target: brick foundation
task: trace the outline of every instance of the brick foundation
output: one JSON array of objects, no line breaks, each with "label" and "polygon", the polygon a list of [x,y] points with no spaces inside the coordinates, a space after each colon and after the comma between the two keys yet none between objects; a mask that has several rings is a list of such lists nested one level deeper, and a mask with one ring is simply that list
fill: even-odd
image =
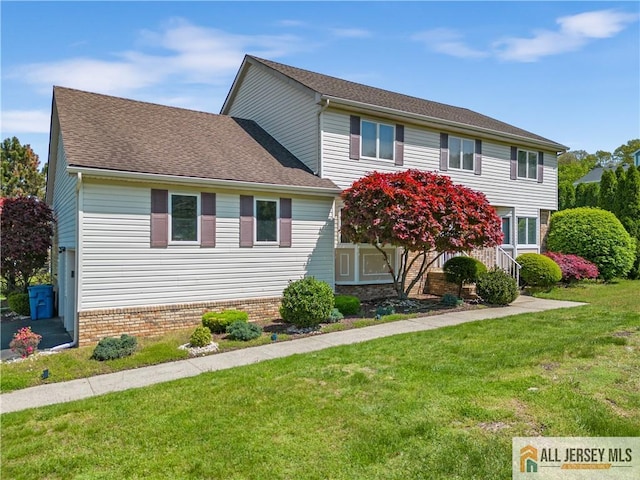
[{"label": "brick foundation", "polygon": [[189,328],[198,326],[201,322],[202,315],[207,311],[219,311],[227,309],[238,309],[248,313],[250,321],[254,321],[279,318],[280,298],[265,298],[263,299],[211,302],[160,306],[117,308],[79,312],[79,346],[93,345],[105,337],[119,336],[124,333],[142,337],[160,335],[169,331]]},{"label": "brick foundation", "polygon": [[369,285],[336,285],[335,290],[336,294],[349,295],[355,296],[364,301],[397,296],[392,284],[371,284]]},{"label": "brick foundation", "polygon": [[[427,279],[425,292],[433,295],[442,296],[447,293],[458,296],[458,285],[446,281],[444,272],[440,270],[430,270],[427,274]],[[475,290],[475,285],[464,285],[462,291],[462,297],[470,299],[477,298]]]}]

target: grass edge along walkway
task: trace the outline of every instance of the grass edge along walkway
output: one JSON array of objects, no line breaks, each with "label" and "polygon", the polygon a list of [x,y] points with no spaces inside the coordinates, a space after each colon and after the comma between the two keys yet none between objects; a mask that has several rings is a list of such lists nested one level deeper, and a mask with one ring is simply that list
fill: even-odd
[{"label": "grass edge along walkway", "polygon": [[526,313],[532,313],[555,309],[577,307],[587,304],[579,302],[544,299],[526,296],[521,296],[510,306],[456,312],[414,318],[361,328],[315,335],[281,343],[275,343],[212,355],[187,359],[69,381],[37,386],[6,393],[0,395],[0,413],[6,413],[83,399],[108,393],[143,387],[155,384],[198,375],[207,372],[227,369],[291,355],[316,351],[342,345],[352,344],[394,335],[427,330],[481,320],[504,317]]}]

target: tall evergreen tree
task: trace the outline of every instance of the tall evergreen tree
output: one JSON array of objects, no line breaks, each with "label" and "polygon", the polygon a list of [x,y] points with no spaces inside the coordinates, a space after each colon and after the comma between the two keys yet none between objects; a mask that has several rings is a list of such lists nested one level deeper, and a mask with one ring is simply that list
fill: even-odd
[{"label": "tall evergreen tree", "polygon": [[575,207],[598,207],[599,191],[599,183],[581,183],[576,186],[575,201]]},{"label": "tall evergreen tree", "polygon": [[44,197],[45,177],[44,173],[39,171],[39,159],[37,154],[31,149],[30,145],[22,145],[17,137],[3,139],[0,155],[2,172],[1,197],[8,198],[23,196],[32,196],[43,199]]},{"label": "tall evergreen tree", "polygon": [[575,206],[575,188],[571,181],[563,181],[559,183],[558,200],[558,209],[561,210],[572,208]]},{"label": "tall evergreen tree", "polygon": [[613,212],[616,199],[618,183],[615,173],[612,170],[604,169],[600,182],[599,203],[600,208]]},{"label": "tall evergreen tree", "polygon": [[620,209],[618,217],[625,228],[633,237],[640,238],[640,173],[636,167],[631,164],[627,170],[622,183],[618,189],[618,194],[620,205]]}]

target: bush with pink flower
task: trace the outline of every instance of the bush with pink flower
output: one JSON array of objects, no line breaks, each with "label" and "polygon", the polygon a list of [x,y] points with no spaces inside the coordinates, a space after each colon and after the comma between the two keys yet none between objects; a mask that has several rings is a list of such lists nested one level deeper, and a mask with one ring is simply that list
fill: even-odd
[{"label": "bush with pink flower", "polygon": [[550,258],[558,264],[562,272],[562,281],[568,283],[574,282],[585,279],[596,279],[599,275],[598,267],[593,263],[577,255],[569,254],[565,254],[554,252],[547,252],[543,254]]},{"label": "bush with pink flower", "polygon": [[14,334],[13,340],[10,343],[10,349],[14,352],[19,354],[23,359],[35,353],[42,338],[40,335],[32,331],[30,327],[24,327]]}]

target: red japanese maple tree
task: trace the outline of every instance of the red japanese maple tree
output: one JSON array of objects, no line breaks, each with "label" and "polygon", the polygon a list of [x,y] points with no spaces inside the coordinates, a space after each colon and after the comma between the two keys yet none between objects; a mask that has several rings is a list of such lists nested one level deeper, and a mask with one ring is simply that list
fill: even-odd
[{"label": "red japanese maple tree", "polygon": [[[395,290],[400,298],[406,298],[411,290],[421,279],[429,266],[444,252],[466,252],[474,249],[499,245],[502,239],[501,221],[483,194],[461,185],[454,184],[449,177],[430,172],[415,170],[393,173],[374,172],[356,181],[342,195],[343,203],[341,232],[350,242],[371,244],[381,253],[392,277]],[[386,245],[402,247],[399,264],[394,268],[386,251],[382,248]],[[418,265],[416,276],[407,283],[409,272]]]},{"label": "red japanese maple tree", "polygon": [[0,198],[1,242],[2,246],[1,257],[2,276],[7,281],[7,289],[9,293],[19,287],[26,293],[30,280],[46,263],[53,233],[54,217],[51,208],[45,203],[34,197],[17,197],[13,198]]}]

